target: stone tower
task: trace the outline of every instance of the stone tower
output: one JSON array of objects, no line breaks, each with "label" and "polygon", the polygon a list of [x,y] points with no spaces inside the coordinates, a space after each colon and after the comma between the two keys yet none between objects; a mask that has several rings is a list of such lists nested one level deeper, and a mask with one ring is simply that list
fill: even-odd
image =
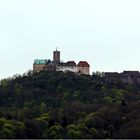
[{"label": "stone tower", "polygon": [[56,65],[60,63],[60,51],[57,50],[57,47],[55,52],[54,50],[53,53],[53,61],[55,65],[56,63]]}]

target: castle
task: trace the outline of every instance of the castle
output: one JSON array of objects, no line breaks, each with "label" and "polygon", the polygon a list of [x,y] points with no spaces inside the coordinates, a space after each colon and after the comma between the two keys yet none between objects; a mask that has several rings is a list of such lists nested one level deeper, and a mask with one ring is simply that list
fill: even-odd
[{"label": "castle", "polygon": [[[33,72],[48,71],[56,71],[69,72],[67,71],[73,72],[77,74],[81,74],[90,75],[90,66],[87,61],[81,61],[77,64],[76,65],[75,61],[61,62],[60,59],[60,50],[59,52],[56,48],[56,51],[53,51],[53,58],[52,62],[50,59],[35,59],[33,65]],[[117,80],[121,81],[125,83],[133,85],[134,84],[140,84],[140,72],[138,71],[125,71],[121,73],[115,72],[105,72],[104,74],[105,82],[110,83],[111,83]]]},{"label": "castle", "polygon": [[90,66],[87,61],[80,61],[77,65],[74,61],[62,62],[60,60],[60,50],[59,52],[56,48],[56,51],[53,51],[53,61],[52,61],[49,59],[35,59],[33,65],[33,72],[48,71],[58,71],[69,72],[67,71],[73,72],[78,74],[82,74],[89,75],[90,73]]}]

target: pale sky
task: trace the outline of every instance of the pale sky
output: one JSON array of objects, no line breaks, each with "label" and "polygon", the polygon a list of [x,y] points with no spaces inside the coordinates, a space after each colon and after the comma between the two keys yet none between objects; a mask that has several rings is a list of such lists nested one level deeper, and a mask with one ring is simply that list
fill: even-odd
[{"label": "pale sky", "polygon": [[41,58],[52,59],[52,52],[57,46],[61,53],[61,60],[65,61],[72,60],[78,63],[81,60],[88,61],[91,66],[91,72],[96,71],[116,71],[120,72],[124,70],[139,70],[140,68],[140,0],[0,0],[0,71],[0,79],[5,77],[11,76],[14,74],[21,74],[32,68],[33,61],[37,58]]}]

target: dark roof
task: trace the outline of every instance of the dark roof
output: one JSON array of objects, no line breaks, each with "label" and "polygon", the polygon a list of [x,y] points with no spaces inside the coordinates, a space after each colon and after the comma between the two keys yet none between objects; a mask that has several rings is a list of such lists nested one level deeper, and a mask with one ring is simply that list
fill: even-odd
[{"label": "dark roof", "polygon": [[119,75],[119,73],[115,72],[105,72],[105,77],[118,77]]},{"label": "dark roof", "polygon": [[125,78],[132,77],[130,78],[140,77],[140,75],[139,71],[124,71],[123,73],[113,72],[105,72],[105,77],[107,78],[108,77],[112,77],[117,78],[115,77],[121,78]]},{"label": "dark roof", "polygon": [[69,61],[65,63],[63,62],[60,63],[60,66],[76,66],[76,63],[73,61]]},{"label": "dark roof", "polygon": [[90,67],[90,65],[86,62],[88,61],[81,61],[78,63],[78,67]]},{"label": "dark roof", "polygon": [[69,66],[76,66],[76,65],[75,61],[68,61],[67,64]]},{"label": "dark roof", "polygon": [[59,63],[60,66],[66,66],[67,64],[63,62]]},{"label": "dark roof", "polygon": [[112,75],[118,75],[120,73],[116,72],[105,72],[105,74]]},{"label": "dark roof", "polygon": [[103,73],[110,74],[119,73],[117,72],[105,72]]},{"label": "dark roof", "polygon": [[139,71],[124,71],[123,74],[131,74],[134,75],[132,74],[136,75],[140,74]]}]

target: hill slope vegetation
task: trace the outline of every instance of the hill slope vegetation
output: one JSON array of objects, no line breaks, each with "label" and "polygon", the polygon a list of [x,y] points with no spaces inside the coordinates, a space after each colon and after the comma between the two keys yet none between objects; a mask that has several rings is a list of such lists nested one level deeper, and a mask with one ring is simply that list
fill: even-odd
[{"label": "hill slope vegetation", "polygon": [[94,74],[92,76],[80,75],[75,75],[74,73],[52,72],[42,72],[35,74],[31,74],[30,72],[21,76],[15,76],[11,78],[1,80],[0,89],[0,138],[69,138],[140,138],[140,112],[139,108],[140,104],[140,85],[129,85],[124,83],[120,81],[115,80],[111,83],[106,83],[105,79],[102,75]]}]

